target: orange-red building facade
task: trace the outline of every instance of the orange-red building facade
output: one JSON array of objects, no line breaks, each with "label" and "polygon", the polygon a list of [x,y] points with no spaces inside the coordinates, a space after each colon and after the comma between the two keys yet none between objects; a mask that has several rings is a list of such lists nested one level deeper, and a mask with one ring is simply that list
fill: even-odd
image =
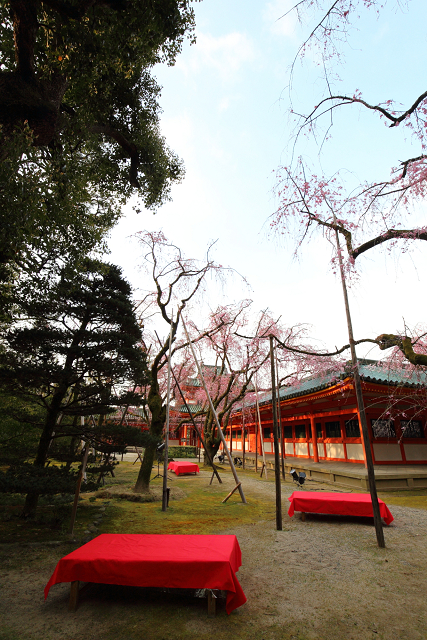
[{"label": "orange-red building facade", "polygon": [[[310,379],[293,388],[281,388],[280,393],[280,407],[281,431],[280,454],[286,457],[295,457],[315,461],[337,461],[364,464],[365,460],[353,379],[350,375],[336,379],[331,375],[329,379]],[[396,374],[390,374],[363,360],[360,369],[371,451],[375,464],[427,464],[427,390],[426,385]],[[246,405],[243,417],[241,408],[236,409],[231,418],[230,425],[224,430],[226,442],[233,455],[241,457],[243,452],[262,455],[262,443],[267,454],[274,453],[273,426],[271,394],[265,394],[259,401],[262,435],[262,442],[255,403]],[[195,432],[185,406],[178,405],[171,407],[169,441],[171,445],[200,446],[199,439]],[[182,388],[191,413],[196,413],[201,407],[194,398],[201,383],[195,378],[187,381]],[[145,429],[136,415],[129,418],[130,422]],[[195,417],[196,423],[202,427],[202,417]],[[243,448],[243,430],[245,434],[245,443]]]},{"label": "orange-red building facade", "polygon": [[[316,381],[309,381],[298,389],[281,389],[280,410],[282,429],[282,441],[280,445],[280,453],[284,452],[284,456],[310,459],[315,462],[329,460],[364,464],[365,459],[353,380],[351,376],[335,382],[322,383],[316,387]],[[381,379],[385,377],[365,367],[365,376],[361,379],[370,439],[369,444],[375,464],[427,464],[427,454],[425,389],[415,384]],[[234,455],[243,455],[243,420],[246,434],[244,451],[262,453],[260,432],[257,422],[255,405],[251,405],[243,414],[241,408],[232,415],[232,428],[226,430],[226,441]],[[272,407],[270,394],[260,401],[260,414],[265,453],[274,453]]]}]

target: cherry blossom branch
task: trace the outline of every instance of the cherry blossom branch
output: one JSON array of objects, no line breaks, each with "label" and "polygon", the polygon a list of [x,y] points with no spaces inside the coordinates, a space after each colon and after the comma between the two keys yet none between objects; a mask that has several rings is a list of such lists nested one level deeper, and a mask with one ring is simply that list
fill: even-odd
[{"label": "cherry blossom branch", "polygon": [[[330,95],[319,102],[307,116],[300,114],[296,114],[303,118],[306,124],[308,124],[337,108],[341,107],[347,104],[360,104],[366,108],[380,113],[391,122],[390,128],[397,126],[416,111],[419,106],[427,97],[427,91],[424,91],[407,110],[398,115],[385,108],[380,104],[376,105],[371,104],[361,98],[357,91],[354,96],[338,95]],[[338,101],[337,103],[318,113],[320,108],[325,104],[332,101]],[[385,104],[391,104],[390,100]]]},{"label": "cherry blossom branch", "polygon": [[[276,342],[284,349],[292,352],[311,356],[318,357],[332,357],[340,354],[346,350],[350,348],[350,344],[345,345],[339,349],[337,349],[333,352],[324,352],[309,350],[301,349],[296,347],[292,347],[289,345],[280,341],[276,336],[275,338]],[[372,339],[363,339],[355,341],[354,342],[355,345],[366,343],[371,343],[379,345],[378,338],[374,340]]]}]

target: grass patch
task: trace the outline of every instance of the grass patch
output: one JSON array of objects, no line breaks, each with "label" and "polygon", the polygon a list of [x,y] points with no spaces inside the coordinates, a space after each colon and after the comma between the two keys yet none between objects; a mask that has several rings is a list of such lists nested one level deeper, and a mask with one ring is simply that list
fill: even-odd
[{"label": "grass patch", "polygon": [[[94,493],[82,494],[77,513],[74,534],[79,542],[86,541],[88,528],[95,524],[97,528],[90,534],[107,533],[215,533],[233,528],[237,524],[245,524],[262,520],[275,521],[275,508],[272,501],[250,493],[246,486],[245,491],[248,504],[242,505],[238,491],[223,505],[222,501],[235,483],[228,468],[220,469],[223,484],[219,484],[216,479],[209,485],[211,471],[209,467],[203,468],[200,476],[177,476],[171,474],[172,479],[168,484],[171,489],[171,498],[168,510],[162,513],[161,506],[162,478],[151,481],[151,494],[134,494],[133,489],[139,470],[139,465],[124,460],[115,469],[115,477],[106,478],[105,485]],[[67,504],[61,504],[60,498],[42,498],[35,520],[24,520],[19,517],[22,509],[23,495],[0,495],[0,543],[20,543],[43,542],[66,539],[71,515],[71,495]],[[427,490],[380,493],[382,499],[388,504],[427,510]],[[239,469],[239,476],[245,486],[245,477],[254,478],[253,472]],[[100,521],[100,507],[105,507]],[[287,510],[287,501],[283,500],[283,508]],[[153,470],[153,477],[157,471],[157,465]],[[272,475],[268,482],[275,481]]]},{"label": "grass patch", "polygon": [[[167,512],[162,512],[160,501],[136,503],[118,498],[110,502],[108,525],[109,533],[168,533],[172,534],[187,533],[215,533],[234,526],[236,522],[243,524],[273,517],[272,505],[258,498],[247,496],[248,504],[243,506],[237,491],[225,505],[221,502],[230,490],[228,484],[219,485],[217,481],[210,486],[208,476],[177,476],[168,484],[171,488],[171,498]],[[153,480],[150,486],[160,497],[163,478]],[[127,463],[128,469],[123,470],[129,479],[131,463]],[[231,473],[222,473],[224,480],[230,479]],[[173,498],[178,493],[178,499]]]},{"label": "grass patch", "polygon": [[383,492],[379,493],[379,497],[388,505],[394,505],[419,509],[427,510],[427,489],[419,489],[421,490],[407,491],[399,491],[387,493]]},{"label": "grass patch", "polygon": [[[274,505],[261,499],[247,494],[248,505],[242,505],[238,491],[223,505],[221,501],[228,493],[234,481],[229,470],[220,470],[224,483],[220,485],[215,478],[210,486],[210,468],[201,476],[174,476],[170,482],[171,498],[167,512],[161,512],[162,477],[151,482],[152,494],[133,494],[133,489],[140,466],[124,460],[115,469],[115,477],[107,478],[104,486],[98,492],[81,494],[73,535],[80,541],[85,541],[88,529],[99,517],[101,507],[105,507],[101,521],[96,524],[97,529],[92,535],[100,533],[214,533],[232,528],[237,523],[241,524],[274,519]],[[49,504],[49,498],[41,499],[35,520],[24,520],[20,518],[24,496],[17,495],[7,496],[0,506],[0,543],[20,543],[43,542],[66,539],[70,524],[71,508],[71,496],[69,504]],[[244,479],[245,472],[252,478],[253,473],[240,471],[239,475]]]}]

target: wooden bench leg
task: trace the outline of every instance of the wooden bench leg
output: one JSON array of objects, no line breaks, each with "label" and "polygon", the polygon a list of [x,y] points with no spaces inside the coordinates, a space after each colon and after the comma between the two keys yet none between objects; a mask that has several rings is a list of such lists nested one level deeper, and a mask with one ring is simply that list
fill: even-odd
[{"label": "wooden bench leg", "polygon": [[79,592],[79,581],[73,581],[71,583],[70,596],[68,609],[71,611],[75,612],[77,608],[78,604]]},{"label": "wooden bench leg", "polygon": [[208,618],[214,618],[216,614],[216,596],[213,594],[212,590],[208,589]]}]

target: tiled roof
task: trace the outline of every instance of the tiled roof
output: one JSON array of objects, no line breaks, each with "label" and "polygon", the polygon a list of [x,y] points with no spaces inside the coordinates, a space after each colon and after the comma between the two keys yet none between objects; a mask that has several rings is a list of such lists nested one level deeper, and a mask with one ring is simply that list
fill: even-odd
[{"label": "tiled roof", "polygon": [[186,381],[186,385],[189,386],[200,387],[202,386],[202,382],[197,378],[188,378]]},{"label": "tiled roof", "polygon": [[[222,366],[209,365],[202,363],[201,366],[202,372],[214,372],[214,375],[219,376],[221,373]],[[202,382],[198,376],[191,378],[187,378],[186,383],[187,386],[202,387]],[[226,367],[224,367],[223,376],[228,376],[228,371]]]},{"label": "tiled roof", "polygon": [[[202,408],[202,404],[188,404],[188,407],[190,411],[191,414],[199,412]],[[176,410],[182,413],[188,413],[186,406],[184,404],[175,407]]]},{"label": "tiled roof", "polygon": [[[385,384],[391,386],[402,386],[412,388],[423,387],[427,386],[427,374],[421,371],[413,373],[402,368],[400,372],[389,370],[376,361],[359,359],[359,372],[360,376],[364,381],[379,384]],[[280,388],[280,399],[289,399],[310,394],[335,385],[339,380],[343,380],[347,378],[351,375],[351,365],[350,362],[342,373],[332,372],[320,377],[314,376],[302,381],[300,384],[289,387]],[[261,405],[271,402],[271,392],[268,392],[260,398],[259,403]]]}]

